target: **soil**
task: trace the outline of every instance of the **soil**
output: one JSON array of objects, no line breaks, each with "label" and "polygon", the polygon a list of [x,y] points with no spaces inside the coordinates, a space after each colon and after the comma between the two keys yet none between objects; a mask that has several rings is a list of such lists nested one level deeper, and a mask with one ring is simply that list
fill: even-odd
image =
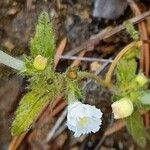
[{"label": "soil", "polygon": [[[30,54],[30,40],[34,33],[35,26],[40,12],[44,9],[48,11],[50,16],[52,17],[56,32],[57,44],[65,37],[67,37],[67,45],[64,52],[66,52],[80,45],[91,36],[99,32],[103,29],[109,26],[116,26],[129,18],[133,17],[132,12],[128,6],[124,13],[117,19],[111,20],[95,18],[91,15],[94,8],[94,0],[28,0],[0,0],[0,49],[13,56],[20,57],[24,54]],[[67,149],[72,150],[95,150],[104,132],[114,120],[112,119],[110,106],[112,102],[110,98],[111,94],[107,89],[102,89],[92,82],[86,87],[86,102],[93,104],[100,108],[104,113],[102,129],[98,133],[79,138],[78,140],[74,139],[72,133],[66,128],[57,138],[47,145],[42,145],[42,140],[44,136],[54,124],[59,115],[53,118],[52,122],[42,128],[42,132],[38,130],[36,134],[35,139],[31,138],[27,140],[25,139],[20,148],[22,150],[36,150],[47,149],[58,150],[56,149],[65,150]],[[23,94],[27,90],[25,89],[26,83],[26,79],[17,75],[15,71],[1,65],[0,68],[0,116],[0,150],[6,150],[12,138],[10,134],[10,126],[13,119],[15,109]],[[120,34],[105,41],[101,41],[98,45],[94,46],[93,50],[87,53],[86,56],[93,57],[110,58],[108,57],[113,56],[127,44],[131,40],[129,36],[126,32],[121,32]],[[122,130],[106,138],[98,149],[101,150],[140,150],[141,148],[137,146],[124,127]],[[70,65],[71,61],[66,61],[62,60],[59,65],[57,70],[64,71],[64,69]],[[83,62],[80,66],[83,70],[85,69],[90,71],[90,63]],[[150,2],[142,0],[144,9],[149,9]],[[150,142],[148,140],[147,149],[148,150],[150,146]]]}]

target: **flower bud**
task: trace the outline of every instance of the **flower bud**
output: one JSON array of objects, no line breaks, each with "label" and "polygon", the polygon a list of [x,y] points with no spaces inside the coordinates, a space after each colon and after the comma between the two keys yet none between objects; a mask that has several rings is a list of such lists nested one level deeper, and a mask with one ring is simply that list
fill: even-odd
[{"label": "flower bud", "polygon": [[36,56],[33,63],[34,67],[38,70],[44,70],[47,64],[47,58],[44,57],[40,55]]},{"label": "flower bud", "polygon": [[143,75],[145,74],[141,73],[137,75],[135,79],[138,83],[140,86],[144,86],[148,81],[148,79]]},{"label": "flower bud", "polygon": [[133,104],[129,98],[124,98],[120,99],[120,100],[115,102],[111,105],[113,114],[114,114],[114,118],[117,119],[119,119],[127,117],[131,115],[134,109],[133,106]]},{"label": "flower bud", "polygon": [[69,70],[67,72],[67,77],[71,79],[76,79],[77,77],[77,70],[74,68],[69,68]]}]

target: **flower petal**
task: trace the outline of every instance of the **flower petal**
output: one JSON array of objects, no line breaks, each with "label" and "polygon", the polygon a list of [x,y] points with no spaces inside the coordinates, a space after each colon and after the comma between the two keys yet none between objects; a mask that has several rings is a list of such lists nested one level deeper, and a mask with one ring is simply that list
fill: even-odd
[{"label": "flower petal", "polygon": [[80,135],[89,133],[93,132],[94,133],[98,131],[102,122],[101,117],[102,117],[102,113],[100,109],[98,109],[94,106],[92,106],[88,104],[82,104],[82,103],[78,101],[71,104],[68,106],[67,123],[68,128],[74,132],[75,132],[74,135],[75,137],[79,137]]}]

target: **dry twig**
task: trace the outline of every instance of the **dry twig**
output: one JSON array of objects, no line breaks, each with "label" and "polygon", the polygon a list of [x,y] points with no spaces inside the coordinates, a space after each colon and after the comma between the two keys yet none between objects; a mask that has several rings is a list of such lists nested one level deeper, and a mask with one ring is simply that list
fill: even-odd
[{"label": "dry twig", "polygon": [[[66,56],[70,56],[74,55],[78,53],[84,49],[88,49],[88,45],[91,43],[92,44],[96,43],[96,44],[101,40],[107,39],[108,38],[116,34],[125,29],[125,27],[122,23],[122,25],[120,25],[111,29],[108,30],[104,29],[104,31],[102,31],[99,33],[93,36],[88,40],[86,41],[78,47],[72,50],[70,50],[67,54],[66,52]],[[129,20],[131,23],[136,24],[144,20],[148,17],[150,16],[150,10],[146,12]]]},{"label": "dry twig", "polygon": [[[144,20],[138,24],[140,33],[141,39],[143,42],[141,53],[142,54],[140,60],[140,67],[143,71],[147,77],[149,77],[150,71],[150,43],[146,42],[143,41],[149,41],[149,39],[148,35],[145,21]],[[141,12],[137,4],[132,0],[128,0],[128,2],[132,10],[135,15],[136,16],[141,15]],[[144,115],[145,119],[145,124],[147,128],[150,124],[150,117],[149,113],[147,113]]]},{"label": "dry twig", "polygon": [[141,41],[137,41],[139,42],[133,42],[128,45],[122,50],[120,51],[113,61],[106,75],[105,81],[107,84],[108,85],[111,87],[111,78],[114,70],[118,62],[125,53],[129,50],[134,47],[139,47],[137,48],[141,47],[141,43],[142,45]]},{"label": "dry twig", "polygon": [[[150,55],[149,50],[150,52],[150,47],[149,43],[145,42],[143,42],[142,49],[141,64],[141,69],[146,73],[144,74],[148,77],[149,76],[150,66]],[[146,27],[145,21],[143,21],[138,24],[141,38],[142,41],[149,41],[148,35]],[[132,0],[128,0],[128,2],[132,10],[136,17],[137,16],[142,14],[137,4]]]},{"label": "dry twig", "polygon": [[55,65],[56,67],[60,59],[60,57],[62,54],[65,48],[67,42],[67,38],[64,38],[60,43],[56,51],[55,58],[54,57],[55,63]]},{"label": "dry twig", "polygon": [[112,60],[99,58],[83,57],[75,56],[60,56],[61,59],[72,60],[78,60],[91,62],[95,61],[102,62],[108,62],[112,63]]}]

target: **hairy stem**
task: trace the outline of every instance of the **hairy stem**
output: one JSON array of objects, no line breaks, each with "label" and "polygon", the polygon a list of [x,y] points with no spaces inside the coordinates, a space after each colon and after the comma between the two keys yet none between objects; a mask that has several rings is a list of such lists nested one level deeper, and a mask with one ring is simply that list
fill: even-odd
[{"label": "hairy stem", "polygon": [[19,70],[23,69],[25,64],[24,63],[24,62],[9,55],[0,50],[0,63],[1,63],[14,69]]},{"label": "hairy stem", "polygon": [[96,82],[102,86],[107,87],[107,85],[105,81],[96,75],[92,73],[86,72],[78,72],[79,79],[88,78],[94,79]]}]

